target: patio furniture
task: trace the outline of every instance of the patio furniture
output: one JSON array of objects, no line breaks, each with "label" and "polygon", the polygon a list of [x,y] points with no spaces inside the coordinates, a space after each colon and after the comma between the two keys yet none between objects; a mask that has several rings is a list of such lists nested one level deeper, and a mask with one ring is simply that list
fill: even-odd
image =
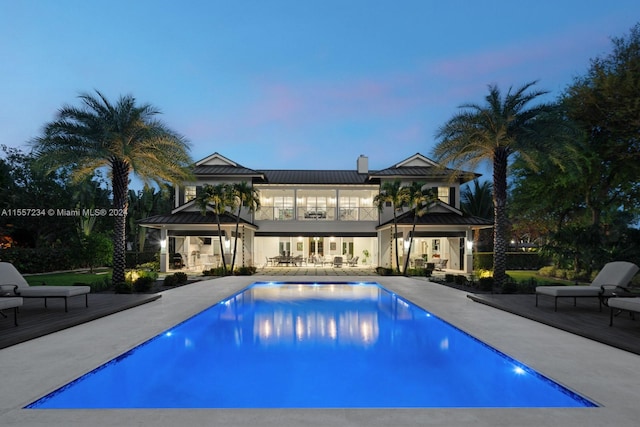
[{"label": "patio furniture", "polygon": [[633,318],[634,313],[640,313],[640,297],[620,297],[616,296],[608,299],[607,304],[610,309],[610,321],[609,326],[613,326],[613,320],[614,314],[618,314],[623,311],[628,311]]},{"label": "patio furniture", "polygon": [[333,260],[333,267],[342,267],[343,263],[343,258],[340,256],[335,256]]},{"label": "patio furniture", "polygon": [[638,271],[639,267],[632,263],[623,261],[610,262],[606,264],[594,279],[590,285],[546,286],[540,286],[536,287],[536,306],[538,306],[538,295],[545,295],[554,297],[554,311],[557,311],[557,299],[563,297],[570,297],[574,298],[574,307],[578,297],[584,297],[599,298],[599,308],[602,309],[603,299],[611,295],[616,288],[624,289]]},{"label": "patio furniture", "polygon": [[65,306],[65,312],[68,312],[68,299],[71,297],[85,295],[85,306],[88,307],[88,295],[92,289],[88,286],[30,286],[24,278],[12,264],[7,262],[0,262],[0,285],[4,292],[9,292],[11,296],[16,296],[26,298],[44,298],[46,308],[48,298],[64,298]]},{"label": "patio furniture", "polygon": [[425,262],[423,258],[416,258],[414,261],[414,268],[419,269],[420,269],[424,268],[424,264]]},{"label": "patio furniture", "polygon": [[435,270],[441,271],[446,268],[447,268],[448,259],[435,259]]},{"label": "patio furniture", "polygon": [[8,309],[13,309],[14,315],[14,326],[18,326],[17,316],[18,314],[18,308],[23,305],[23,298],[19,297],[2,297],[0,300],[0,315],[4,318],[9,317],[1,311]]},{"label": "patio furniture", "polygon": [[357,264],[359,257],[360,256],[356,256],[347,261],[347,264],[352,267],[357,265]]}]

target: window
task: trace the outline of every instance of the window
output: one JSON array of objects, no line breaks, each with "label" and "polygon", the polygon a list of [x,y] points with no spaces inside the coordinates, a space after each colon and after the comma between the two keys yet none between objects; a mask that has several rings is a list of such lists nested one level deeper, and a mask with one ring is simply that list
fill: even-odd
[{"label": "window", "polygon": [[185,203],[190,201],[196,198],[197,190],[196,191],[196,186],[185,186],[184,193],[185,199]]},{"label": "window", "polygon": [[449,203],[449,199],[450,191],[449,187],[438,187],[437,191],[438,199],[443,202],[448,204]]}]

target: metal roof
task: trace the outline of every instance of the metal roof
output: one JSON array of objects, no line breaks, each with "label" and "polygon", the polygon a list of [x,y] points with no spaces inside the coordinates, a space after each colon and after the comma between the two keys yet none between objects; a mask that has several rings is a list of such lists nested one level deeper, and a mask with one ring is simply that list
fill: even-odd
[{"label": "metal roof", "polygon": [[[461,215],[454,213],[445,213],[439,212],[437,213],[427,213],[417,218],[416,223],[418,225],[456,225],[475,226],[492,227],[494,223],[490,220],[478,217],[463,214]],[[399,216],[396,220],[397,224],[408,225],[413,224],[414,218],[413,210]],[[380,225],[379,228],[393,223],[392,219]]]},{"label": "metal roof", "polygon": [[199,166],[195,166],[192,172],[196,175],[222,175],[231,176],[252,176],[258,177],[262,176],[262,173],[248,168],[223,165],[203,165]]},{"label": "metal roof", "polygon": [[[173,214],[157,215],[149,217],[139,221],[138,224],[145,226],[163,225],[217,225],[216,216],[209,211],[206,216],[199,212],[188,211],[190,212],[178,212]],[[235,224],[237,217],[228,213],[220,214],[220,224]],[[251,225],[255,227],[255,225],[241,218],[240,223]]]},{"label": "metal roof", "polygon": [[338,184],[361,185],[370,184],[368,178],[369,174],[360,174],[353,170],[261,170],[265,177],[265,183],[272,184]]}]

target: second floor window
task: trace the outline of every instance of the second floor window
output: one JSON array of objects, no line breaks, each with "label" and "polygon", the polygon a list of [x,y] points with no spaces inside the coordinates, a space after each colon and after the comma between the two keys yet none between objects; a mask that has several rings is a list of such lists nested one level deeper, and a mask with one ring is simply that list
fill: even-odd
[{"label": "second floor window", "polygon": [[185,203],[190,201],[196,198],[196,192],[197,194],[196,186],[185,186],[184,194],[185,196]]}]

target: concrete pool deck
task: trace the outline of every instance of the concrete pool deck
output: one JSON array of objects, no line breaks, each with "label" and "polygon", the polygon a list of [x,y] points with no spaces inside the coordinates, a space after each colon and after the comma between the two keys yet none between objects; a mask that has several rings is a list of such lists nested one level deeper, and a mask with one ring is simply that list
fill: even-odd
[{"label": "concrete pool deck", "polygon": [[[560,409],[556,408],[408,409],[297,409],[231,410],[207,409],[189,410],[171,409],[149,410],[24,410],[24,406],[243,288],[256,281],[293,281],[290,276],[255,276],[218,278],[166,291],[158,300],[77,326],[0,350],[0,426],[123,426],[138,425],[161,426],[300,426],[499,426],[637,426],[640,419],[637,391],[640,387],[640,356],[547,326],[470,300],[465,292],[434,284],[419,278],[368,276],[353,277],[353,281],[370,281],[377,282],[496,348],[601,405],[597,408]],[[349,281],[350,277],[305,276],[304,281]]]}]

